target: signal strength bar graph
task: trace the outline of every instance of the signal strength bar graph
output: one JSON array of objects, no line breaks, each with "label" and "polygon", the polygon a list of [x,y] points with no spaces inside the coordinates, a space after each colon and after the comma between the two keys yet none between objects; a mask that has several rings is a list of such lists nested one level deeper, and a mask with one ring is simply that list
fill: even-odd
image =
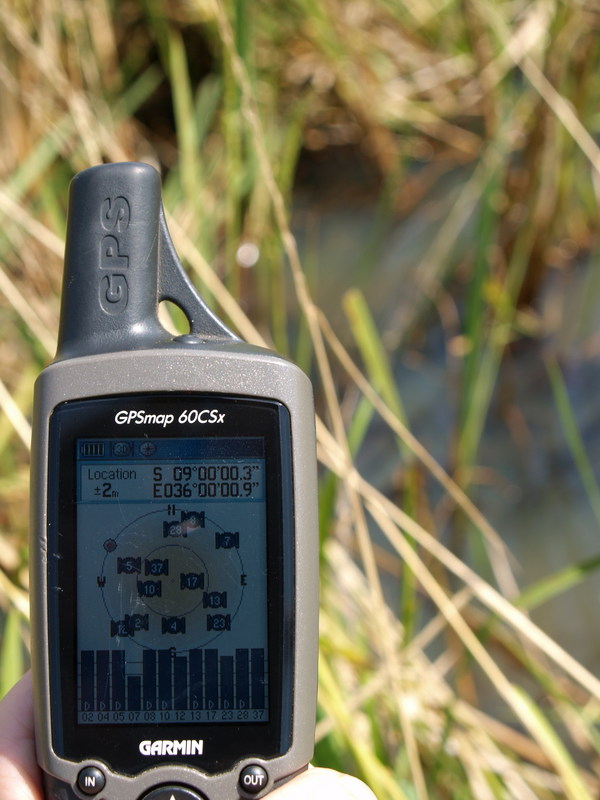
[{"label": "signal strength bar graph", "polygon": [[[115,714],[137,712],[150,713],[184,712],[189,719],[228,719],[231,711],[262,711],[261,719],[265,720],[268,700],[265,651],[261,648],[241,648],[229,655],[221,654],[217,649],[199,648],[180,653],[170,649],[143,649],[141,661],[126,662],[124,650],[81,650],[79,666],[80,687],[79,710],[80,722],[113,722]],[[199,716],[194,712],[208,712],[211,716]]]}]

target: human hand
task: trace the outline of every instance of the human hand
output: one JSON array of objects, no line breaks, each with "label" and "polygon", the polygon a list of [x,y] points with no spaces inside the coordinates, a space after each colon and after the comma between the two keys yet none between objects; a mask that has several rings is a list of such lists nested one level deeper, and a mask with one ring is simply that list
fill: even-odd
[{"label": "human hand", "polygon": [[[0,702],[0,800],[43,800],[43,794],[40,771],[37,765],[34,739],[31,676],[28,672]],[[311,768],[268,795],[269,800],[377,800],[369,788],[356,778],[329,769]]]},{"label": "human hand", "polygon": [[7,694],[0,702],[0,800],[42,800],[43,796],[40,771],[36,760],[33,721],[33,702],[31,680],[31,676],[28,672]]},{"label": "human hand", "polygon": [[269,794],[265,800],[376,800],[375,795],[363,782],[356,778],[333,770],[321,768],[310,768],[280,788]]}]

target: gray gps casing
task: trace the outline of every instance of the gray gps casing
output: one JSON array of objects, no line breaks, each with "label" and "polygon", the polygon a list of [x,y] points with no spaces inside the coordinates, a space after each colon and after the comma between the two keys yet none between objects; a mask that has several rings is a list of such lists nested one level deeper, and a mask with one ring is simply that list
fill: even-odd
[{"label": "gray gps casing", "polygon": [[[243,343],[208,309],[185,274],[172,245],[162,209],[159,174],[151,167],[137,162],[97,166],[80,173],[71,184],[59,342],[56,359],[40,375],[35,386],[31,492],[31,588],[32,656],[37,753],[44,776],[47,797],[63,800],[93,796],[107,800],[137,800],[151,795],[152,800],[232,800],[236,797],[260,797],[305,768],[313,754],[317,675],[318,607],[318,559],[315,436],[311,381],[294,364],[272,352]],[[49,459],[51,418],[61,404],[111,397],[163,395],[171,393],[274,401],[288,409],[291,434],[291,486],[287,487],[294,512],[286,579],[292,583],[293,612],[286,621],[293,644],[289,697],[286,750],[273,756],[251,751],[223,771],[203,772],[201,766],[186,764],[184,758],[165,755],[163,761],[144,769],[143,758],[134,774],[122,774],[91,751],[79,761],[68,760],[55,751],[55,726],[76,724],[60,718],[64,712],[52,694],[52,651],[57,659],[53,593],[70,591],[76,604],[75,575],[70,585],[51,586],[48,579],[58,555],[48,548],[49,507],[59,465]],[[170,299],[184,310],[190,324],[190,334],[175,337],[158,322],[158,302]],[[83,791],[78,780],[81,770],[98,767],[104,779],[101,790]],[[249,766],[258,768],[259,782],[243,784],[239,778]],[[203,737],[201,722],[194,733],[187,722],[182,738]]]}]

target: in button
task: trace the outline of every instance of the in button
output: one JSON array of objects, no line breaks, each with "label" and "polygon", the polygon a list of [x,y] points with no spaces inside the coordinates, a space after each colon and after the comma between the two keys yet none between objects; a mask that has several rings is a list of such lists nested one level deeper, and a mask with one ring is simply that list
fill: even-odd
[{"label": "in button", "polygon": [[104,788],[106,781],[105,777],[102,771],[95,767],[86,767],[80,771],[77,780],[77,785],[80,791],[89,795],[94,795],[98,793]]}]

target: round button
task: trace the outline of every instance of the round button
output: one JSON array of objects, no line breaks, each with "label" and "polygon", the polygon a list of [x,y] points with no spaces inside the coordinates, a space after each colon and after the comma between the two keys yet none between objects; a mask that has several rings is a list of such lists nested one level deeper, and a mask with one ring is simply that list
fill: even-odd
[{"label": "round button", "polygon": [[79,772],[77,780],[77,785],[80,791],[89,795],[94,795],[101,791],[104,787],[106,782],[105,776],[101,770],[95,767],[86,767]]},{"label": "round button", "polygon": [[173,785],[167,785],[153,789],[142,798],[142,800],[205,800],[204,795],[183,786]]},{"label": "round button", "polygon": [[240,788],[245,792],[249,794],[258,794],[265,788],[268,782],[268,775],[265,769],[259,765],[249,765],[241,771],[238,782]]}]

